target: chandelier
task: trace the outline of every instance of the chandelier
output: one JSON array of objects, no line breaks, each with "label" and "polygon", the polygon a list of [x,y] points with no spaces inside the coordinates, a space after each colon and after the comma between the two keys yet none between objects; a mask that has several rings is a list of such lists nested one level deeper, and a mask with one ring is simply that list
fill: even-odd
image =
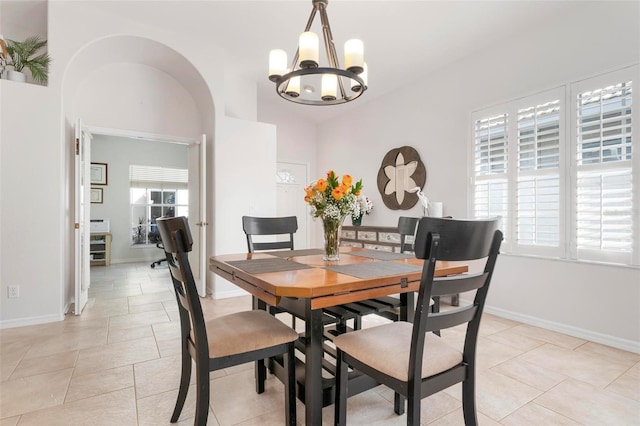
[{"label": "chandelier", "polygon": [[[284,50],[278,49],[271,50],[269,56],[269,79],[275,83],[278,95],[287,100],[305,105],[333,105],[345,103],[354,100],[363,94],[367,87],[367,66],[364,61],[363,44],[361,40],[353,39],[346,41],[344,49],[344,56],[345,68],[340,67],[326,10],[329,0],[312,0],[313,8],[304,31],[300,36],[298,48],[291,64],[287,65],[287,54]],[[320,15],[324,45],[329,67],[319,67],[319,36],[310,30],[317,11]],[[317,92],[318,87],[321,88],[319,96]]]}]

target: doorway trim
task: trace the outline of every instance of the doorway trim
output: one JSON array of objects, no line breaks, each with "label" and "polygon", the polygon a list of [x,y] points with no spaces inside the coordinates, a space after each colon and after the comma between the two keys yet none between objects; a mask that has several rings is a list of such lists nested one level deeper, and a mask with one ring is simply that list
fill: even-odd
[{"label": "doorway trim", "polygon": [[[81,131],[85,131],[91,136],[95,135],[119,137],[152,142],[167,143],[189,147],[195,144],[198,145],[206,143],[206,135],[202,135],[192,138],[166,135],[122,129],[109,128],[87,125],[82,125]],[[197,254],[202,264],[202,259],[206,258],[206,252],[207,246],[206,239],[206,217],[201,217],[197,225],[204,228],[200,235],[198,247],[200,252]],[[203,211],[203,205],[206,205],[206,197],[203,201],[202,180],[201,178],[197,186],[200,190],[198,194],[198,203],[201,207],[198,211],[193,213],[198,216],[202,216]],[[203,289],[206,289],[206,279],[207,275],[206,268],[204,274],[200,273],[199,280]],[[200,158],[199,168],[205,168],[205,170],[199,170],[199,174],[202,178],[202,172],[206,173],[206,158]],[[82,270],[82,266],[77,261],[74,266],[74,275],[78,277],[78,269]],[[87,213],[90,218],[91,205],[87,203]],[[90,287],[90,271],[87,271],[88,283]],[[76,191],[80,183],[76,180],[74,184]],[[206,153],[206,144],[204,150],[199,150],[200,153]],[[82,314],[75,308],[75,315]],[[76,293],[76,304],[78,298]],[[204,233],[205,238],[201,238]],[[202,267],[200,267],[200,272],[202,272]],[[88,228],[85,232],[89,232]]]}]

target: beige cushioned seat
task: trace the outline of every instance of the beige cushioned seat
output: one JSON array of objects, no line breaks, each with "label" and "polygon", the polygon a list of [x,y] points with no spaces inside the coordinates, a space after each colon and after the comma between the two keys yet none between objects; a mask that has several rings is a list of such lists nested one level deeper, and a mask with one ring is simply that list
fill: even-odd
[{"label": "beige cushioned seat", "polygon": [[298,333],[273,316],[262,310],[252,310],[210,319],[205,321],[210,358],[216,358],[256,350],[294,341],[298,338]]},{"label": "beige cushioned seat", "polygon": [[[361,330],[356,332],[343,334],[335,337],[334,344],[339,348],[353,357],[383,373],[403,381],[408,381],[408,368],[413,324],[406,322],[401,321]],[[422,367],[422,378],[428,377],[446,370],[462,362],[462,352],[450,346],[438,336],[428,332],[425,337],[425,346]]]}]

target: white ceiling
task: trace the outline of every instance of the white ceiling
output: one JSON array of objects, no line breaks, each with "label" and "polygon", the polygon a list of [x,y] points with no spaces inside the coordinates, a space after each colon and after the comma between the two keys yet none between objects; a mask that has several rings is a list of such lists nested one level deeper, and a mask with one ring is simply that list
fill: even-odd
[{"label": "white ceiling", "polygon": [[[274,84],[267,80],[269,49],[278,48],[286,50],[290,59],[295,52],[298,35],[304,28],[312,8],[311,0],[268,1],[164,0],[138,0],[108,1],[82,0],[83,6],[99,8],[123,16],[139,24],[164,27],[171,31],[183,32],[202,39],[203,49],[209,41],[225,48],[232,68],[245,77],[257,81],[259,98],[268,105],[303,115],[308,119],[319,122],[384,94],[400,86],[420,83],[420,78],[432,71],[519,34],[537,29],[552,22],[556,22],[579,8],[589,7],[590,1],[445,1],[405,0],[373,1],[329,0],[327,10],[339,58],[341,58],[343,42],[350,38],[361,38],[365,46],[365,58],[369,67],[369,90],[359,99],[349,104],[329,107],[304,106],[288,102],[276,96]],[[319,24],[319,17],[315,17],[314,28]]]}]

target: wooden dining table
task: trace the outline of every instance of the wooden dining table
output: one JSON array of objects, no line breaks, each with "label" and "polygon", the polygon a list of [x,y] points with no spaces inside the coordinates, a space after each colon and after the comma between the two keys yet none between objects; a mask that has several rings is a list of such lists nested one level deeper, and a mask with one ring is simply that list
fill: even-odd
[{"label": "wooden dining table", "polygon": [[[311,249],[220,255],[210,257],[209,267],[211,271],[250,293],[254,298],[254,308],[266,309],[266,304],[290,313],[305,320],[305,330],[300,339],[303,345],[304,363],[300,362],[303,373],[298,380],[298,397],[305,405],[306,425],[322,425],[322,407],[333,403],[332,377],[326,377],[327,363],[323,346],[325,326],[335,319],[326,313],[325,309],[349,303],[396,294],[407,294],[418,290],[422,271],[423,260],[417,259],[411,254],[393,253],[349,247],[340,247],[340,261],[324,262],[322,249]],[[468,272],[468,265],[458,263],[442,262],[436,265],[436,277]],[[367,377],[354,378],[354,386],[349,387],[356,393],[374,385]]]}]

